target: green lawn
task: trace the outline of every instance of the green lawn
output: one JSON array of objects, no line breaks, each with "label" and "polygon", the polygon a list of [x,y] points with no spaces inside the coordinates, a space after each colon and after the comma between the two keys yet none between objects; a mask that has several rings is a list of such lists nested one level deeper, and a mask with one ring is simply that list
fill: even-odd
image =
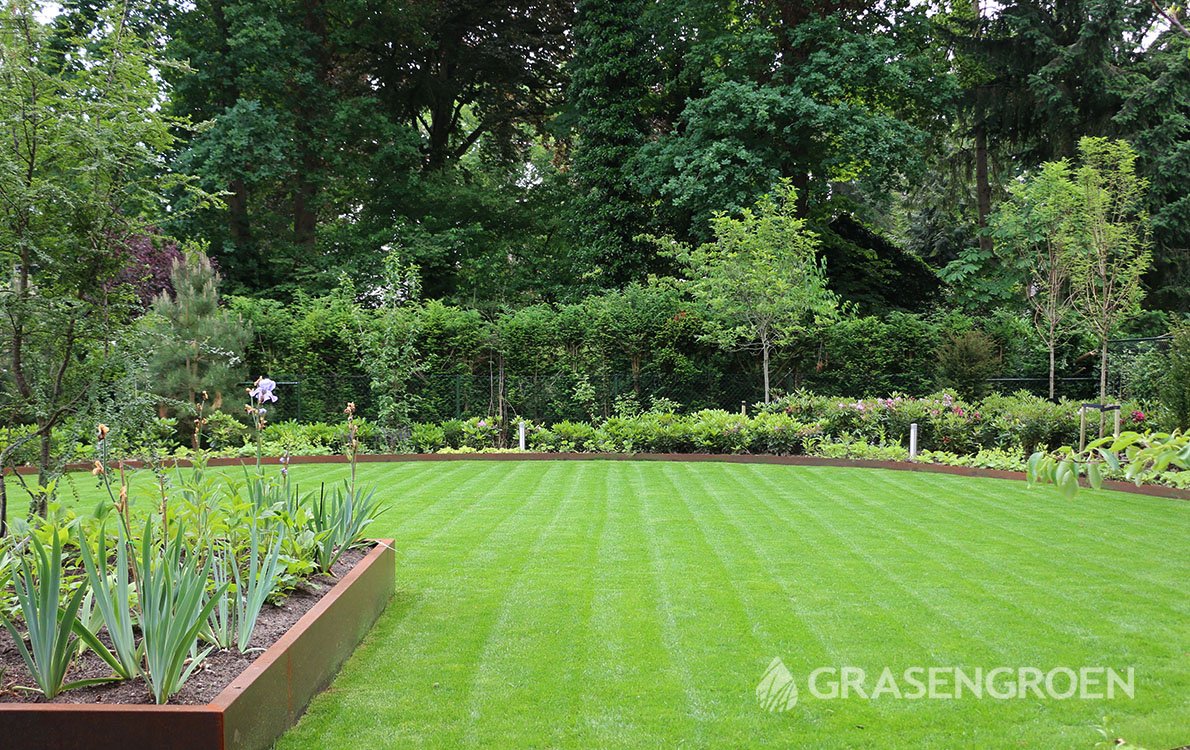
[{"label": "green lawn", "polygon": [[[457,462],[362,465],[364,481],[377,483],[393,506],[373,530],[398,541],[398,592],[385,614],[329,691],[317,699],[302,722],[277,745],[280,750],[379,748],[728,748],[1092,748],[1105,715],[1110,732],[1152,750],[1190,744],[1190,503],[1120,493],[1086,492],[1069,502],[1050,489],[1028,490],[1023,483],[860,469],[632,462]],[[857,666],[871,674],[915,666],[1135,668],[1135,699],[822,700],[804,693],[805,675],[821,666]],[[773,657],[780,657],[804,689],[799,703],[789,711],[771,714],[760,707],[753,692]],[[303,485],[342,475],[344,467],[294,467]]]}]

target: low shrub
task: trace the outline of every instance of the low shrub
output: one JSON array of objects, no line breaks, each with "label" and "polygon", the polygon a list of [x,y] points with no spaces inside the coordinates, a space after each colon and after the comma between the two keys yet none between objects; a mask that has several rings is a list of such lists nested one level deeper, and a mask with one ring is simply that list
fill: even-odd
[{"label": "low shrub", "polygon": [[412,426],[410,438],[414,451],[420,453],[433,453],[444,449],[447,445],[445,431],[441,425],[421,423],[417,423]]},{"label": "low shrub", "polygon": [[553,425],[551,429],[557,439],[558,451],[563,452],[584,452],[596,450],[594,443],[596,436],[596,430],[591,424],[584,422],[561,421]]},{"label": "low shrub", "polygon": [[690,416],[690,431],[694,449],[698,452],[733,454],[750,452],[752,434],[749,429],[750,419],[746,415],[718,410],[704,410]]}]

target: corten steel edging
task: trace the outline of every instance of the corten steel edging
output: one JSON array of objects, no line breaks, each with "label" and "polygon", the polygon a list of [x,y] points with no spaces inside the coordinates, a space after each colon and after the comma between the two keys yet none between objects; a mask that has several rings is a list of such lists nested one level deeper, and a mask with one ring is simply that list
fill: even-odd
[{"label": "corten steel edging", "polygon": [[[557,453],[510,452],[504,453],[364,454],[357,456],[359,462],[465,461],[472,460],[493,461],[576,460],[716,462],[805,466],[820,466],[866,468],[937,473],[971,477],[1025,480],[1025,472],[938,464],[921,462],[831,458],[801,455],[675,453]],[[1123,492],[1190,501],[1190,491],[1163,485],[1149,484],[1138,486],[1130,482],[1105,479],[1104,488]],[[321,455],[317,456],[294,456],[289,458],[290,464],[341,464],[349,462],[344,455]],[[211,458],[206,464],[211,467],[255,466],[255,458]],[[67,471],[91,470],[92,463],[67,465]],[[189,467],[190,462],[186,459],[170,459],[169,466]],[[280,464],[280,457],[264,457],[261,462],[267,465]],[[125,461],[128,468],[144,468],[141,461]],[[35,467],[16,467],[19,473],[36,473]]]},{"label": "corten steel edging", "polygon": [[379,617],[391,597],[395,583],[395,556],[392,539],[378,541],[378,546],[271,647],[211,702],[210,706],[223,711],[224,750],[261,750],[269,747],[287,729],[296,723],[313,697],[327,687],[335,675]]},{"label": "corten steel edging", "polygon": [[395,586],[395,556],[391,540],[381,540],[371,552],[209,704],[200,706],[81,704],[0,704],[0,747],[15,750],[127,750],[140,747],[155,750],[264,750],[297,721],[314,695],[325,688],[385,608]]}]

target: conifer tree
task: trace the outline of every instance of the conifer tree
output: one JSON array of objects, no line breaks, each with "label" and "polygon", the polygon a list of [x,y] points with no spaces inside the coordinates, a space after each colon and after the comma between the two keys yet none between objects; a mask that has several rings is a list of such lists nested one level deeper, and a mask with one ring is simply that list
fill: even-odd
[{"label": "conifer tree", "polygon": [[162,293],[154,302],[146,323],[153,353],[150,363],[154,391],[162,400],[162,413],[179,412],[189,426],[194,448],[199,448],[198,430],[192,428],[202,408],[221,409],[226,398],[245,378],[243,353],[251,338],[251,327],[237,316],[220,306],[219,286],[221,278],[206,255],[193,250],[182,260],[174,260],[171,274],[173,294]]}]

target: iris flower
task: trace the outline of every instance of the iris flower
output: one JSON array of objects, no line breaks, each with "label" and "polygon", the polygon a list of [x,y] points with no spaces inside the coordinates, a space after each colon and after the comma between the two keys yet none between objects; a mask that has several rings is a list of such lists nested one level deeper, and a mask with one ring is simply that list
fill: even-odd
[{"label": "iris flower", "polygon": [[249,395],[259,403],[274,402],[278,400],[274,392],[276,386],[276,382],[266,377],[262,376],[255,381],[255,387],[249,391]]}]

